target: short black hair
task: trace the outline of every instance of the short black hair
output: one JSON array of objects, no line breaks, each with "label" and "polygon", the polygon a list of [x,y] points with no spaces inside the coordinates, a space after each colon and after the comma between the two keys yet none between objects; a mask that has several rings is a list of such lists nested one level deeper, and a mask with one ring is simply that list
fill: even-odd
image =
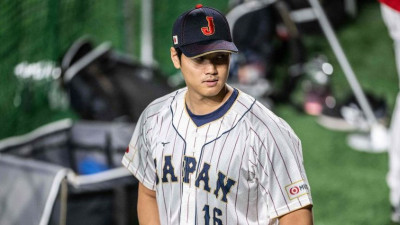
[{"label": "short black hair", "polygon": [[183,53],[182,52],[179,48],[175,48],[176,51],[178,55],[179,60],[181,60],[181,57]]}]

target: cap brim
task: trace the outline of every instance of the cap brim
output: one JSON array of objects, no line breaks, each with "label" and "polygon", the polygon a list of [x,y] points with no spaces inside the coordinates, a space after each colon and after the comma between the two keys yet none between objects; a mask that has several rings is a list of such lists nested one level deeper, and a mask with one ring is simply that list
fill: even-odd
[{"label": "cap brim", "polygon": [[215,40],[213,41],[201,42],[187,45],[179,47],[185,56],[192,58],[196,58],[197,57],[215,52],[229,52],[236,53],[239,51],[233,42],[231,42],[223,40]]}]

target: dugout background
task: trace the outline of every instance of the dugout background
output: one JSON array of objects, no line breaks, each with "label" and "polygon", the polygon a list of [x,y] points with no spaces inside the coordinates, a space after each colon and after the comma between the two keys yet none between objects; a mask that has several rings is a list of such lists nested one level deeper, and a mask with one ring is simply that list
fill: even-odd
[{"label": "dugout background", "polygon": [[[78,119],[77,115],[71,110],[50,109],[45,97],[45,90],[32,86],[33,94],[29,108],[14,107],[13,100],[19,82],[13,72],[15,66],[22,61],[35,62],[42,60],[51,60],[59,63],[64,53],[73,42],[83,35],[91,35],[97,44],[108,41],[118,50],[136,57],[140,54],[140,0],[0,0],[0,138],[24,134],[44,124],[66,118]],[[387,168],[387,153],[373,154],[357,152],[346,146],[346,134],[327,130],[316,124],[314,117],[298,113],[289,106],[281,106],[274,111],[289,123],[302,140],[306,170],[311,184],[315,207],[313,211],[316,224],[334,225],[339,224],[389,224],[390,208],[388,198],[388,191],[385,179]],[[388,103],[391,112],[398,87],[391,42],[381,18],[378,2],[373,0],[364,1],[358,16],[337,31],[338,36],[363,88],[385,98]],[[182,12],[200,2],[184,0],[154,0],[154,55],[160,69],[167,75],[176,73],[169,60],[170,31],[173,21]],[[349,90],[348,84],[325,39],[319,35],[306,38],[307,48],[313,51],[326,53],[336,70],[333,79],[334,88],[339,97]],[[227,13],[228,0],[203,0],[202,4],[218,8]]]},{"label": "dugout background", "polygon": [[[29,109],[24,111],[13,106],[13,100],[17,87],[17,80],[13,73],[14,67],[19,63],[24,61],[32,63],[44,60],[49,60],[60,63],[64,54],[74,41],[84,35],[88,35],[98,44],[107,41],[111,42],[113,48],[124,53],[128,53],[134,57],[140,55],[140,14],[141,8],[140,0],[67,0],[63,1],[55,0],[1,0],[0,5],[0,102],[1,113],[0,122],[4,128],[0,130],[0,138],[25,133],[37,127],[45,122],[50,122],[65,117],[77,117],[69,110],[56,111],[47,109],[46,103],[43,99],[43,90],[35,90],[33,101]],[[191,7],[196,3],[182,0],[174,1],[158,0],[154,3],[154,56],[159,65],[166,74],[170,74],[175,71],[169,61],[169,46],[165,46],[165,43],[170,43],[170,34],[173,21],[182,11]],[[219,8],[223,11],[227,9],[227,0],[215,1],[202,1],[203,4]]]}]

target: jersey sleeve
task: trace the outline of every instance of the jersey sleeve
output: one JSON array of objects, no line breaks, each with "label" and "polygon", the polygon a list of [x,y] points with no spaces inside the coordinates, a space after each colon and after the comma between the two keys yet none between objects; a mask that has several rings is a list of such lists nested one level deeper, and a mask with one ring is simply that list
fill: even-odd
[{"label": "jersey sleeve", "polygon": [[156,181],[155,172],[156,174],[154,162],[152,158],[152,152],[150,148],[149,139],[148,135],[152,134],[147,127],[148,127],[149,120],[147,120],[145,115],[143,112],[140,117],[136,126],[128,147],[122,160],[122,164],[146,187],[151,190],[155,190],[155,185]]},{"label": "jersey sleeve", "polygon": [[261,128],[254,132],[254,142],[255,154],[257,164],[256,168],[256,172],[261,192],[265,202],[267,202],[268,214],[270,218],[276,218],[306,206],[312,204],[312,200],[309,185],[304,168],[301,143],[299,139],[285,121],[281,120],[279,123],[272,123],[270,126]]}]

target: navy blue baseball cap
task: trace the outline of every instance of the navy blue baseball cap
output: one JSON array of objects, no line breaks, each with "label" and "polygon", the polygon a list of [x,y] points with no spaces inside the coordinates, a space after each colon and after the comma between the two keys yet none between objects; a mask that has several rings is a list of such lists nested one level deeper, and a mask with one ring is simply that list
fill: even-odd
[{"label": "navy blue baseball cap", "polygon": [[200,3],[193,9],[187,11],[178,17],[173,26],[172,35],[173,47],[178,48],[182,51],[185,56],[193,58],[214,52],[239,52],[232,40],[229,25],[224,15],[217,10],[209,7],[203,7]]}]

